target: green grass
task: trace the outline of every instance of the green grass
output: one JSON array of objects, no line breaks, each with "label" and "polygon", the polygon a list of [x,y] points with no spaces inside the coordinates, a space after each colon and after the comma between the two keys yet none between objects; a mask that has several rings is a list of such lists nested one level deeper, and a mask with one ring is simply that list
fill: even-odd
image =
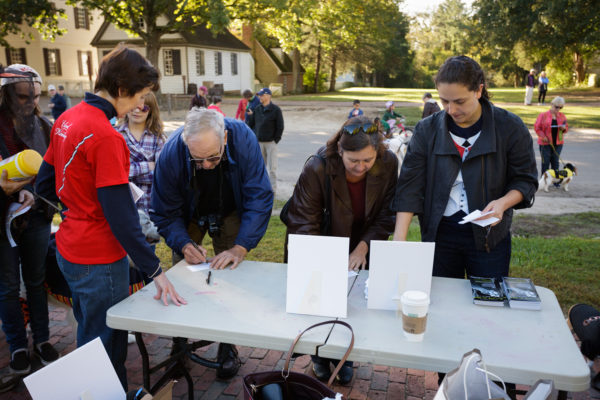
[{"label": "green grass", "polygon": [[[390,100],[401,102],[414,102],[415,106],[396,107],[396,111],[405,116],[407,120],[406,125],[413,126],[421,119],[422,109],[421,96],[426,91],[430,91],[436,99],[437,95],[435,89],[407,89],[367,88],[352,88],[330,93],[287,96],[283,99],[290,100],[317,101],[332,101],[347,102],[350,109],[352,99],[359,99],[364,102],[376,102],[381,103],[381,113],[383,113],[383,102]],[[560,95],[566,98],[566,105],[563,111],[566,115],[570,127],[579,128],[597,128],[600,124],[600,107],[596,106],[572,105],[568,104],[575,101],[583,103],[588,102],[600,102],[600,88],[579,88],[577,89],[551,90],[547,98],[548,102],[556,95]],[[527,126],[532,128],[538,115],[548,110],[550,105],[539,106],[535,105],[531,106],[508,104],[504,103],[523,103],[524,89],[501,88],[499,89],[491,89],[493,102],[521,117]]]},{"label": "green grass", "polygon": [[[517,216],[512,227],[516,234],[512,242],[511,276],[528,277],[537,285],[546,287],[554,291],[564,312],[575,303],[586,302],[600,309],[600,264],[598,260],[600,253],[600,223],[600,213],[584,213],[559,216]],[[257,247],[249,253],[247,259],[274,262],[282,262],[285,237],[285,227],[277,216],[272,216],[266,234]],[[162,241],[157,247],[157,253],[163,266],[171,266],[171,252]],[[420,241],[420,233],[417,219],[414,218],[409,229],[408,240]],[[203,244],[209,250],[209,254],[213,254],[208,237]]]},{"label": "green grass", "polygon": [[[421,105],[422,101],[422,97],[425,92],[431,92],[436,99],[437,95],[436,89],[432,88],[427,89],[421,88],[417,89],[405,88],[382,88],[360,87],[354,87],[332,92],[315,94],[293,95],[282,97],[286,100],[305,101],[330,101],[347,102],[351,103],[353,99],[358,99],[362,101],[372,101],[383,102],[389,100],[404,102],[413,102]],[[546,97],[548,102],[555,96],[560,96],[564,97],[567,104],[571,102],[600,102],[600,88],[586,88],[556,89],[550,88]],[[524,99],[524,88],[492,88],[490,90],[493,102],[504,103],[511,102],[522,103]],[[537,100],[537,89],[534,94]]]}]

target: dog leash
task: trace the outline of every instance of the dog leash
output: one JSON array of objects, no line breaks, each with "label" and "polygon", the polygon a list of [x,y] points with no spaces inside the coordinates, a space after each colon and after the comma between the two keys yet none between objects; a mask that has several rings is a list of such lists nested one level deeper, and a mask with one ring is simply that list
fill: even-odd
[{"label": "dog leash", "polygon": [[560,156],[560,155],[556,150],[553,144],[551,142],[549,143],[552,149],[557,156],[559,160],[563,165],[563,170],[566,164],[562,159]]}]

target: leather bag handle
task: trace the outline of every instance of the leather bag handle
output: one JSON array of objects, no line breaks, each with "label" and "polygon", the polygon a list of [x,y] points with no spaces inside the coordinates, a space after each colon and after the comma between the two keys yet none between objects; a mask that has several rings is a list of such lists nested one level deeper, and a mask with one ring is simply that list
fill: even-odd
[{"label": "leather bag handle", "polygon": [[289,366],[292,354],[294,353],[294,349],[296,345],[299,341],[303,334],[312,329],[320,326],[332,324],[333,325],[337,324],[342,325],[349,329],[351,333],[351,340],[348,348],[346,352],[334,370],[328,382],[328,386],[330,386],[350,354],[353,348],[354,344],[354,333],[352,327],[347,323],[343,321],[335,320],[329,320],[331,321],[326,321],[315,324],[305,329],[305,330],[298,334],[291,346],[287,354],[285,364],[282,370],[282,376],[286,379],[289,375]]}]

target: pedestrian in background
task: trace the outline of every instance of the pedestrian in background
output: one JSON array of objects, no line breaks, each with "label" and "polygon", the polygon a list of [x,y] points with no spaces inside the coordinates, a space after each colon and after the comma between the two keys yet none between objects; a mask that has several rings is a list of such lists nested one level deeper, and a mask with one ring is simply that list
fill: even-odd
[{"label": "pedestrian in background", "polygon": [[424,104],[422,115],[422,119],[423,119],[441,110],[440,109],[440,108],[436,101],[433,99],[431,93],[427,92],[423,95],[422,102],[423,100]]},{"label": "pedestrian in background", "polygon": [[260,103],[253,111],[249,111],[249,125],[256,135],[259,143],[265,164],[266,164],[273,192],[276,193],[277,179],[277,145],[281,139],[284,128],[284,122],[281,109],[271,101],[272,92],[269,88],[265,87],[258,92]]},{"label": "pedestrian in background", "polygon": [[534,129],[538,137],[538,142],[541,159],[541,167],[540,174],[542,174],[550,167],[557,171],[559,167],[559,159],[564,143],[564,135],[569,129],[566,117],[561,111],[565,104],[564,98],[557,96],[552,100],[550,110],[539,114],[534,125]]},{"label": "pedestrian in background", "polygon": [[239,120],[245,121],[246,119],[246,111],[248,104],[249,100],[253,97],[253,94],[251,90],[247,89],[245,90],[244,90],[242,99],[240,99],[236,113],[235,118]]},{"label": "pedestrian in background", "polygon": [[61,114],[67,109],[67,105],[65,99],[61,94],[57,92],[54,85],[48,85],[48,92],[51,97],[50,102],[48,106],[51,110],[52,115],[55,122]]},{"label": "pedestrian in background", "polygon": [[222,103],[222,100],[220,96],[213,96],[212,101],[212,102],[208,107],[208,109],[214,110],[225,116],[225,114],[221,109],[220,107]]},{"label": "pedestrian in background", "polygon": [[535,85],[535,70],[533,69],[532,68],[526,78],[526,90],[524,104],[527,105],[531,105],[532,98],[533,96],[533,92]]},{"label": "pedestrian in background", "polygon": [[65,99],[66,105],[66,109],[68,109],[72,106],[70,97],[66,94],[65,89],[66,88],[62,85],[58,85],[58,93]]},{"label": "pedestrian in background", "polygon": [[544,105],[545,103],[545,99],[548,88],[549,80],[546,75],[546,71],[542,71],[538,79],[539,83],[538,90],[539,94],[538,95],[538,105]]},{"label": "pedestrian in background", "polygon": [[353,107],[350,111],[347,118],[348,119],[359,116],[363,115],[363,111],[360,108],[360,100],[357,99],[353,101]]},{"label": "pedestrian in background", "polygon": [[194,107],[201,107],[205,108],[208,106],[208,102],[206,96],[208,92],[208,90],[205,86],[201,86],[199,87],[198,87],[196,95],[193,96],[190,102],[189,110],[190,108],[190,110]]}]

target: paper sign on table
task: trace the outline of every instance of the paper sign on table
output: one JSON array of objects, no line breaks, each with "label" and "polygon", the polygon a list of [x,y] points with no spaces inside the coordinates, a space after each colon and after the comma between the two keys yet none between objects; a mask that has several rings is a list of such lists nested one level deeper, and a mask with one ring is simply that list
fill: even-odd
[{"label": "paper sign on table", "polygon": [[372,241],[370,251],[368,298],[368,309],[397,310],[397,305],[394,299],[400,297],[405,290],[419,290],[430,294],[435,243],[423,242],[393,241]]},{"label": "paper sign on table", "polygon": [[464,224],[470,222],[480,226],[485,227],[499,221],[499,219],[495,217],[491,217],[481,220],[476,220],[476,219],[493,213],[493,211],[490,211],[483,213],[479,210],[475,210],[463,218],[458,224]]},{"label": "paper sign on table", "polygon": [[286,305],[286,312],[321,316],[346,318],[347,314],[348,262],[349,238],[289,234],[288,244],[288,259]]},{"label": "paper sign on table", "polygon": [[100,339],[96,338],[92,341],[64,356],[51,364],[24,378],[23,380],[33,400],[52,400],[56,399],[67,400],[79,400],[82,394],[91,395],[94,399],[111,400],[120,400],[125,399],[125,393]]}]

